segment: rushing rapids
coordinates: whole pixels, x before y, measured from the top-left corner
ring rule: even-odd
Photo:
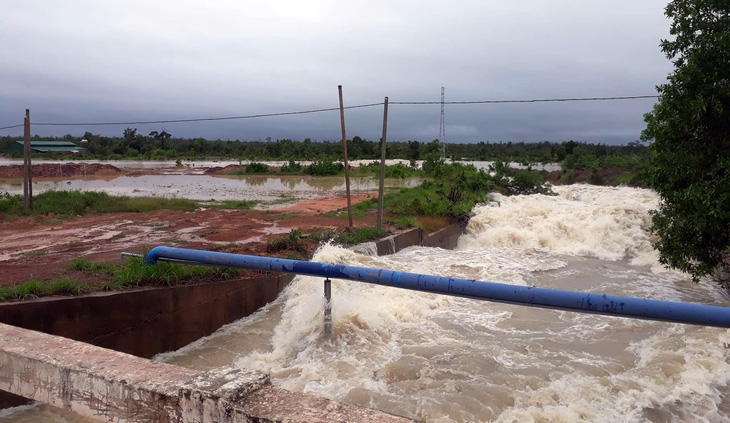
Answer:
[[[234,323],[178,351],[158,356],[159,360],[204,370],[230,364],[269,371],[275,385],[431,422],[595,421],[600,422],[729,421],[730,337],[728,330],[537,309],[421,293],[344,281],[333,281],[333,341],[322,340],[322,279],[298,276],[279,299],[254,315]],[[649,211],[657,206],[657,197],[652,191],[630,188],[609,188],[577,185],[557,188],[558,196],[520,196],[499,198],[500,207],[478,206],[456,251],[414,246],[390,257],[363,256],[335,246],[322,246],[314,260],[516,284],[729,306],[730,300],[709,281],[693,284],[686,275],[664,269],[658,262],[648,231]],[[9,419],[31,422],[33,413],[49,413],[47,406],[15,412]],[[69,416],[56,416],[57,421],[68,421]]]

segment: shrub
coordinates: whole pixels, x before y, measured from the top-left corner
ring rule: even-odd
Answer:
[[[605,181],[604,176],[597,170],[599,169],[593,169],[589,177],[589,181],[591,184],[598,185],[604,185]]]
[[[409,216],[404,216],[395,220],[393,223],[398,229],[405,229],[409,228],[416,227],[418,226],[418,222],[413,217]]]
[[[268,173],[268,167],[266,164],[257,162],[252,162],[246,166],[245,174],[264,174]]]
[[[314,230],[309,234],[308,239],[318,243],[328,241],[335,238],[337,236],[337,232],[333,229],[322,229],[318,230]]]
[[[505,187],[506,193],[508,195],[518,195],[541,194],[554,194],[548,185],[545,184],[544,178],[540,174],[532,172],[523,171],[518,173],[508,181]]]
[[[302,241],[302,231],[299,229],[291,229],[287,237],[279,237],[272,239],[267,242],[267,251],[272,252],[277,252],[287,250],[291,250],[299,252],[301,254],[307,254],[306,246]]]
[[[306,174],[317,176],[331,176],[336,175],[344,170],[344,165],[339,162],[334,162],[327,160],[323,160],[321,161],[316,161],[308,166],[305,171]]]
[[[295,174],[302,173],[303,171],[303,167],[298,163],[292,160],[289,160],[288,164],[283,165],[280,170],[283,173],[290,173]]]

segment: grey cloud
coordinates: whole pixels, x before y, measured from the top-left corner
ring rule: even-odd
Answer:
[[[337,84],[343,84],[347,105],[380,102],[386,94],[393,101],[439,99],[441,85],[446,87],[447,100],[516,99],[651,94],[671,70],[671,65],[658,49],[659,40],[668,36],[669,23],[663,16],[664,1],[526,1],[510,3],[499,1],[424,2],[420,1],[210,2],[194,1],[120,2],[9,0],[0,19],[0,37],[9,41],[0,53],[0,126],[16,124],[26,107],[32,108],[32,121],[119,121],[257,114],[337,106]],[[446,106],[447,139],[454,142],[489,141],[534,141],[575,139],[596,142],[623,143],[637,139],[643,126],[642,115],[651,109],[651,99],[631,102],[507,105]],[[338,139],[339,123],[337,112],[318,115],[209,123],[164,125],[175,136],[232,139],[295,138]],[[438,136],[439,106],[393,106],[389,120],[389,139],[430,141]],[[347,111],[348,135],[379,139],[382,108]],[[120,135],[123,127],[34,127],[34,132],[46,135],[80,134],[86,131]]]

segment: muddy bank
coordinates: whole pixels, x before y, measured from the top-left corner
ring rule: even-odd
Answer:
[[[47,281],[70,275],[64,264],[76,258],[85,258],[95,261],[113,262],[120,260],[120,253],[124,251],[139,253],[158,245],[177,246],[249,254],[267,254],[267,244],[269,240],[287,235],[293,229],[300,229],[305,235],[316,229],[341,229],[347,226],[347,218],[332,216],[327,213],[343,209],[347,205],[344,197],[333,195],[322,199],[308,200],[268,210],[238,210],[200,209],[190,212],[165,210],[143,213],[118,213],[85,216],[64,221],[54,216],[42,216],[0,221],[0,270],[3,276],[0,280],[0,285],[5,286],[24,282],[31,278],[43,281]],[[375,215],[368,215],[355,221],[355,226],[375,226]],[[373,198],[374,192],[353,196],[353,204]],[[385,229],[397,232],[396,228],[386,225]],[[316,243],[311,243],[308,248],[316,249]]]
[[[88,164],[65,163],[63,164],[34,164],[31,166],[32,172],[32,177],[39,178],[56,178],[73,177],[97,175],[101,176],[116,175],[123,175],[124,171],[114,166],[107,164],[92,163]],[[23,165],[11,165],[9,166],[0,166],[0,179],[10,179],[23,178]]]
[[[641,176],[637,170],[626,168],[601,168],[593,170],[589,169],[585,170],[562,170],[546,172],[544,171],[539,171],[548,182],[554,185],[569,185],[577,183],[582,183],[594,185],[605,185],[609,186],[624,185],[643,187],[644,185]]]

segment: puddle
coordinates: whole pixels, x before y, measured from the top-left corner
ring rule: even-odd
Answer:
[[[72,244],[86,245],[90,246],[97,244],[102,241],[106,241],[106,244],[113,243],[125,233],[120,228],[133,222],[128,220],[124,220],[113,224],[102,225],[91,228],[63,228],[63,225],[52,225],[26,230],[20,233],[5,231],[0,232],[0,262],[9,260],[19,256],[41,252],[50,253],[59,248]],[[92,250],[86,250],[80,255],[88,254]],[[129,241],[129,237],[125,237],[122,242]]]

